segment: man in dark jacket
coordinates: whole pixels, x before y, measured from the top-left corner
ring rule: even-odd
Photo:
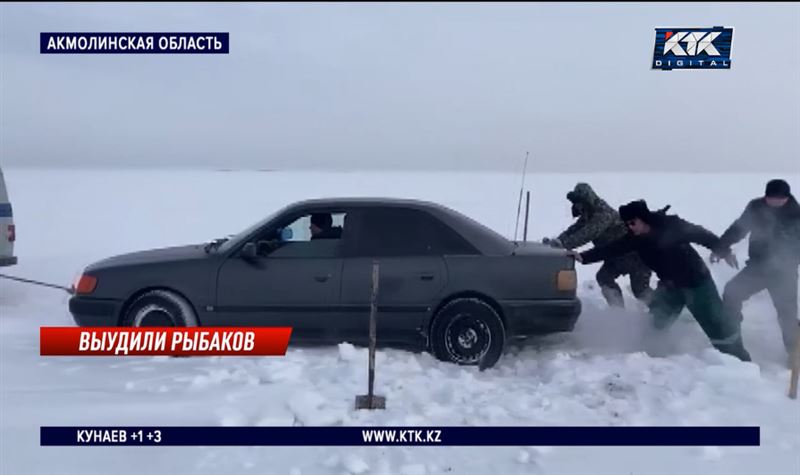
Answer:
[[[633,251],[637,253],[645,264],[659,276],[659,282],[650,303],[650,311],[656,328],[663,328],[672,323],[686,305],[716,349],[748,362],[750,358],[742,343],[739,322],[726,314],[716,286],[705,263],[691,244],[695,243],[711,249],[719,249],[719,238],[711,232],[700,226],[688,222],[674,215],[650,211],[645,201],[640,200],[621,206],[618,212],[630,231],[625,236],[603,247],[592,249],[576,256],[577,260],[585,264],[606,260]]]
[[[546,244],[571,250],[581,247],[591,241],[595,247],[601,247],[626,235],[627,230],[617,211],[600,198],[587,183],[578,183],[573,190],[567,193],[567,198],[572,204],[572,215],[579,219],[556,238],[542,240]],[[648,302],[653,292],[650,286],[651,272],[634,252],[606,260],[597,273],[596,278],[602,293],[609,305],[623,307],[624,303],[622,292],[615,280],[622,275],[629,275],[632,292],[637,299]]]
[[[309,229],[311,233],[311,240],[328,239],[340,239],[342,235],[342,228],[337,226],[333,226],[333,220],[330,213],[313,213],[310,217],[310,222]]]
[[[798,336],[798,266],[800,262],[800,205],[792,195],[788,182],[778,179],[768,182],[764,196],[750,201],[742,214],[721,236],[718,250],[712,255],[712,259],[728,256],[729,248],[749,234],[749,258],[744,268],[725,287],[723,300],[728,312],[741,321],[743,302],[762,290],[768,291],[776,310],[785,348],[790,354]]]

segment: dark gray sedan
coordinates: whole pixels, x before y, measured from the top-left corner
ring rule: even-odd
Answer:
[[[84,271],[69,308],[79,326],[292,326],[292,343],[330,343],[347,341],[359,344],[367,343],[372,263],[378,260],[380,271],[377,332],[379,344],[427,349],[439,358],[461,364],[494,365],[509,338],[572,330],[580,312],[573,258],[564,251],[535,243],[514,243],[466,216],[440,205],[420,201],[387,199],[328,199],[295,203],[236,235],[209,243],[124,254],[92,264]]]

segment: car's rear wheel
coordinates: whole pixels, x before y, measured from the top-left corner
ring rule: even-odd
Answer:
[[[501,318],[492,306],[479,298],[458,298],[449,302],[436,313],[431,330],[430,345],[435,356],[441,360],[463,365],[479,365],[483,368],[493,366],[499,359],[502,354],[505,343],[505,329]]]
[[[160,289],[148,291],[134,299],[127,309],[122,322],[122,326],[141,327],[149,327],[198,326],[198,320],[192,307],[186,299],[174,292]]]

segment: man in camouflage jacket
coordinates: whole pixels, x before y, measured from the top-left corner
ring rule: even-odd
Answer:
[[[572,204],[572,214],[579,219],[553,240],[545,238],[544,242],[555,247],[561,247],[572,250],[591,242],[597,247],[601,247],[626,235],[628,231],[617,211],[600,198],[587,183],[578,183],[573,190],[567,194],[567,198]],[[641,260],[636,253],[628,253],[622,256],[605,261],[596,275],[596,279],[601,288],[601,292],[609,305],[623,307],[624,303],[621,289],[615,280],[622,275],[629,275],[632,291],[637,299],[648,303],[653,291],[650,286],[651,271]]]

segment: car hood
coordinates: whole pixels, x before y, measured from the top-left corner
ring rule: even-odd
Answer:
[[[183,261],[204,258],[208,256],[201,244],[191,245],[163,248],[136,252],[119,255],[104,259],[89,266],[86,270],[100,269],[114,267],[168,262]]]

